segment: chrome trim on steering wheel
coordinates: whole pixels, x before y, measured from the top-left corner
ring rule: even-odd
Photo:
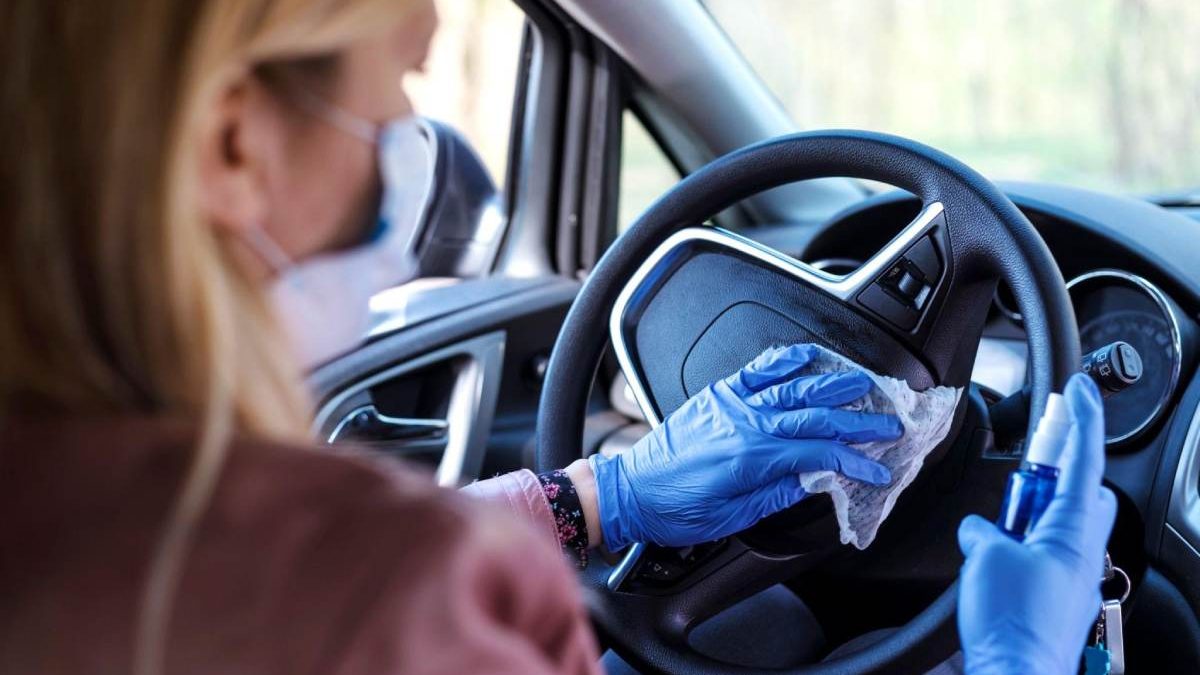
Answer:
[[[852,273],[841,276],[830,274],[737,234],[716,227],[690,227],[677,232],[665,240],[640,266],[619,294],[610,316],[609,329],[614,352],[641,411],[652,428],[662,423],[640,376],[634,366],[627,341],[622,329],[626,311],[649,281],[652,285],[663,272],[662,265],[677,249],[691,242],[700,241],[721,245],[767,264],[819,289],[844,302],[850,302],[889,267],[913,244],[932,229],[934,220],[945,211],[941,202],[932,202],[924,207],[918,216],[872,257]],[[617,590],[635,566],[645,545],[639,543],[632,546],[622,560],[614,569],[607,582],[609,589]]]
[[[682,245],[695,241],[704,241],[722,245],[775,267],[843,301],[849,301],[871,283],[911,245],[930,230],[933,222],[944,210],[941,202],[933,202],[925,207],[917,217],[876,254],[851,274],[842,276],[828,274],[742,236],[715,227],[690,227],[677,232],[661,244],[638,269],[619,295],[611,313],[609,327],[615,354],[636,400],[652,427],[661,423],[642,382],[634,369],[627,342],[621,330],[625,312],[644,285],[658,269],[663,260]]]

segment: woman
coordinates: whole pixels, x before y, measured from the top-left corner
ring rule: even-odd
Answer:
[[[596,650],[571,576],[550,541],[582,556],[589,547],[646,541],[680,545],[729,534],[801,499],[796,472],[835,468],[857,479],[886,483],[887,471],[841,444],[901,434],[893,417],[853,415],[835,409],[867,391],[862,375],[795,378],[808,353],[803,346],[772,352],[692,400],[622,459],[582,461],[540,479],[525,471],[470,487],[475,500],[435,489],[424,477],[360,454],[332,454],[307,446],[308,408],[295,360],[343,348],[355,321],[340,314],[383,281],[377,270],[402,268],[412,215],[402,159],[411,108],[399,84],[405,72],[419,68],[437,17],[426,0],[112,0],[104,3],[10,0],[1,8],[0,189],[0,529],[5,543],[0,559],[0,672],[275,672],[570,673],[596,670]],[[271,307],[307,320],[282,350]],[[975,526],[975,551],[1008,551]]]
[[[3,240],[0,244],[0,364],[3,531],[6,543],[0,569],[6,617],[0,625],[0,672],[591,672],[596,652],[570,573],[550,544],[560,538],[579,554],[598,544],[698,542],[733,532],[801,499],[797,471],[836,468],[856,477],[884,483],[888,472],[838,442],[897,438],[897,420],[831,409],[865,394],[870,382],[861,374],[794,379],[808,352],[800,348],[773,353],[700,395],[623,459],[582,461],[539,480],[524,471],[470,489],[499,510],[432,487],[427,478],[363,455],[314,451],[305,436],[309,415],[298,367],[278,345],[269,302],[311,321],[295,350],[337,347],[355,321],[336,315],[402,265],[414,217],[403,153],[415,127],[400,80],[420,67],[437,18],[428,2],[369,0],[116,0],[104,3],[22,0],[5,3],[0,20],[3,55],[3,157],[2,198]]]

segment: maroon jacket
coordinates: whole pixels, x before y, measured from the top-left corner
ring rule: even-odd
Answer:
[[[550,511],[532,474],[523,472],[479,484],[469,490],[498,509],[433,486],[425,476],[365,455],[239,439],[232,443],[218,488],[199,529],[181,579],[168,633],[166,673],[333,673],[483,674],[598,673],[597,651],[573,576],[557,549]],[[151,554],[166,512],[178,492],[194,438],[185,425],[141,419],[29,420],[0,422],[0,673],[129,673],[139,601]]]

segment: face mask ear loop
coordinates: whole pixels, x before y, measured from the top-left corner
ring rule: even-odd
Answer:
[[[378,124],[331,104],[304,88],[297,86],[291,88],[293,93],[296,104],[306,112],[344,132],[361,139],[370,144],[377,145],[380,132],[380,128]]]
[[[281,277],[294,264],[290,257],[265,231],[262,227],[252,227],[246,234],[246,240],[251,247],[268,266],[274,274]]]

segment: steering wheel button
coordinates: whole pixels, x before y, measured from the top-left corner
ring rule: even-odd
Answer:
[[[924,309],[925,305],[932,293],[932,286],[927,285],[923,285],[919,293],[914,299],[914,304],[918,311]]]
[[[930,235],[926,235],[908,250],[905,257],[918,269],[928,283],[935,284],[941,275],[942,268],[936,248]]]
[[[885,291],[876,283],[871,285],[858,296],[858,302],[894,326],[903,330],[910,330],[916,326],[918,315],[917,311],[894,297]]]
[[[921,280],[917,278],[909,272],[905,272],[898,281],[896,287],[901,294],[915,303],[916,298],[919,296],[925,285]]]

